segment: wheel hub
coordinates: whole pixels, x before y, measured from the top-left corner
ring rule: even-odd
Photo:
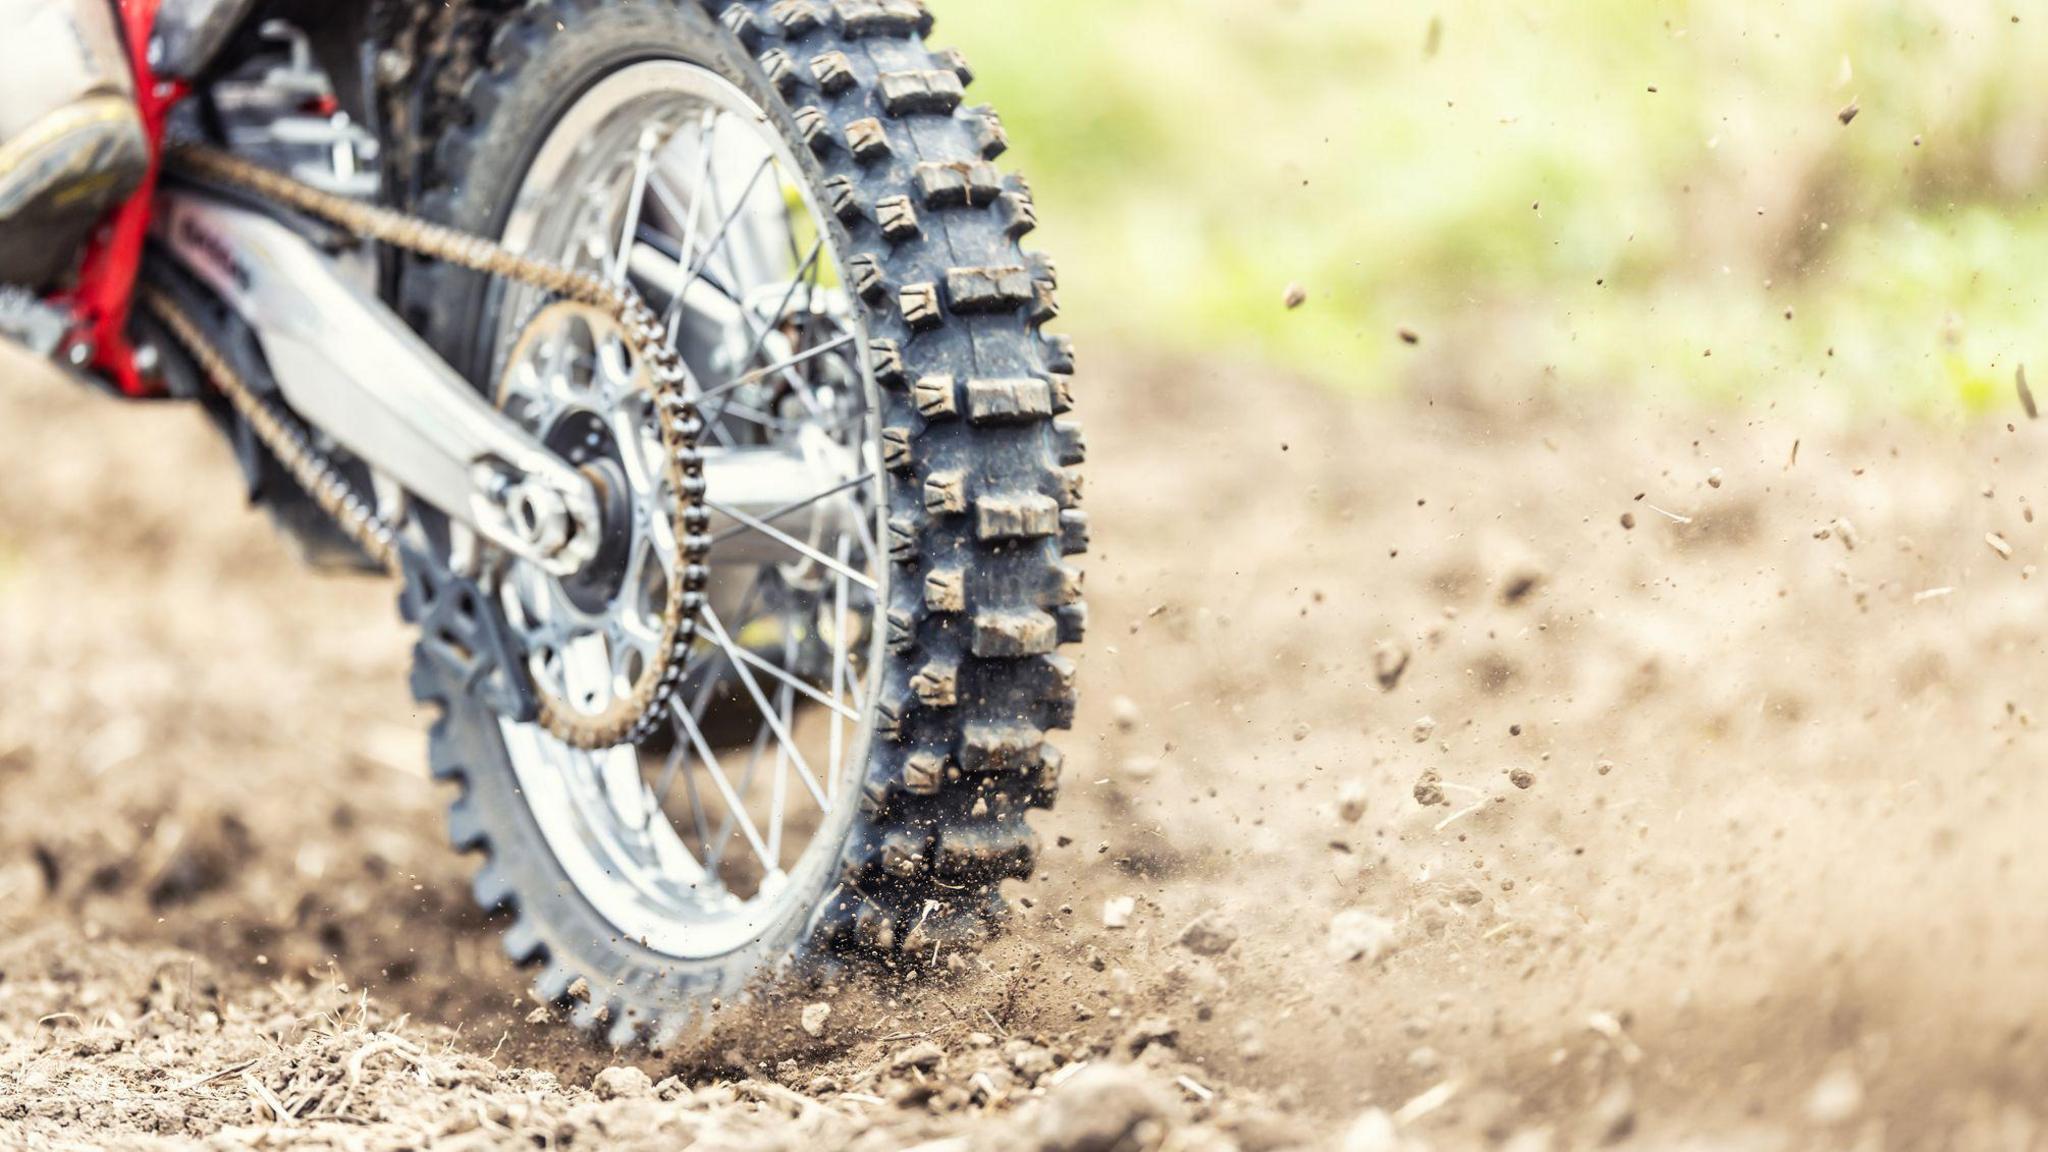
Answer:
[[[645,494],[636,493],[628,480],[618,441],[600,414],[579,408],[561,415],[542,438],[543,443],[589,478],[599,504],[599,542],[590,562],[559,581],[563,593],[581,610],[594,616],[611,612],[623,589],[633,548],[640,540]]]

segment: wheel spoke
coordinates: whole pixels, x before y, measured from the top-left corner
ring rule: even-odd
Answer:
[[[623,286],[626,272],[627,258],[637,233],[652,163],[652,158],[660,139],[659,124],[650,124],[642,128],[637,147],[632,175],[619,231],[619,239],[608,268],[606,279]]]
[[[872,560],[879,557],[880,553],[877,547],[873,526],[867,515],[857,515],[852,519],[864,555]]]
[[[708,177],[717,123],[717,113],[708,109],[699,119],[698,137],[700,153],[697,178],[689,188],[689,207],[685,210],[670,187],[664,170],[658,169],[650,174],[650,190],[671,218],[683,226],[683,259],[688,260],[695,245],[695,232],[703,191]],[[671,138],[671,144],[682,138],[680,133]]]
[[[790,431],[796,426],[769,413],[763,412],[750,406],[734,403],[727,397],[716,414],[721,417],[727,415],[736,416],[774,431]]]
[[[698,178],[690,190],[690,200],[678,262],[687,269],[694,260],[695,230],[711,167],[717,120],[715,111],[706,111],[699,132],[700,162]],[[673,350],[676,344],[684,291],[687,287],[687,279],[672,299],[664,319],[669,347]],[[666,192],[665,180],[657,193]],[[672,203],[668,210],[675,215]]]
[[[799,278],[806,280],[805,302],[796,343],[797,348],[803,348],[809,341],[816,316],[815,292],[817,279],[821,265],[815,255],[807,261],[802,257],[796,231],[794,214],[786,214],[785,221],[789,245],[789,253],[793,267],[809,269],[808,278],[799,272]],[[805,389],[802,380],[792,377],[792,385],[798,388],[799,397],[814,417],[823,420],[823,415],[814,397]],[[822,248],[823,240],[821,235],[818,246]]]
[[[754,741],[750,747],[747,763],[735,791],[743,804],[752,785],[768,742],[769,732],[765,725],[757,725]],[[707,859],[711,867],[715,868],[723,861],[725,851],[737,826],[735,815],[729,810],[722,819]],[[765,867],[772,870],[778,866],[779,858],[774,847],[769,847],[762,861]]]
[[[855,336],[847,334],[805,350],[773,364],[753,369],[726,383],[698,394],[696,398],[699,402],[717,398],[745,386],[758,383],[771,376],[786,372],[820,356],[842,348],[854,342]]]
[[[754,335],[747,353],[737,362],[743,365],[750,364],[761,354],[768,336],[772,333],[794,297],[796,289],[817,262],[823,250],[824,242],[822,237],[814,246],[788,287],[772,316]],[[797,393],[804,396],[815,414],[815,403],[800,386]],[[742,309],[742,321],[751,332],[753,328],[752,320]],[[726,404],[722,400],[719,410],[707,418],[713,423],[723,411]]]
[[[691,748],[687,740],[677,740],[664,759],[663,767],[652,790],[654,798],[642,827],[643,833],[657,812],[665,813],[669,795],[679,774],[686,773]],[[695,804],[695,793],[693,788],[688,791],[701,850],[707,835],[702,809]]]
[[[715,789],[726,804],[728,812],[736,821],[740,832],[754,851],[764,868],[773,869],[766,846],[694,720],[672,703],[672,710],[681,721]],[[707,855],[705,866],[708,872],[715,870],[717,863]]]
[[[834,617],[832,671],[832,717],[829,730],[829,760],[827,786],[828,796],[836,796],[836,786],[841,773],[843,746],[843,719],[849,717],[857,722],[860,715],[842,706],[843,687],[847,679],[847,582],[844,576],[835,573],[834,588]],[[849,556],[849,541],[842,536],[839,541],[838,558],[843,565]]]
[[[844,575],[872,592],[880,589],[874,578],[858,572],[766,523],[732,507],[707,499],[707,506],[799,553],[826,568]]]
[[[786,744],[778,744],[775,767],[771,785],[771,801],[769,823],[769,844],[771,855],[779,862],[781,858],[781,847],[788,785],[789,749]],[[791,687],[794,681],[785,681],[778,693],[776,703],[783,728],[786,732],[792,728],[793,693]],[[785,632],[783,654],[785,663],[794,663],[795,649],[792,634]]]
[[[710,168],[706,188],[714,215],[721,220],[718,231],[707,243],[707,252],[704,265],[707,269],[712,253],[723,252],[729,283],[734,286],[737,300],[737,288],[745,279],[731,245],[730,234],[731,225],[746,208],[750,197],[761,176],[774,167],[775,159],[772,151],[764,155],[762,160],[749,177],[730,211],[726,210],[716,163]]]
[[[737,362],[745,366],[765,353],[767,340],[777,332],[779,324],[798,285],[805,282],[799,278],[791,280],[774,314],[757,329],[753,318],[743,307],[738,318],[750,341],[748,352]],[[808,383],[789,365],[779,370],[812,419],[823,421],[824,416]],[[789,359],[798,361],[807,359],[800,343],[809,331],[807,326],[799,333],[798,350]],[[764,368],[743,373],[743,377],[767,373]],[[715,416],[725,411],[722,403]],[[818,253],[814,248],[813,261]]]
[[[688,771],[690,753],[701,738],[701,734],[693,736],[690,730],[701,724],[708,701],[717,684],[716,678],[707,676],[689,710],[685,713],[679,705],[671,710],[674,722],[685,727],[675,734],[685,737],[675,742],[656,787],[656,809],[665,811],[677,774],[681,775],[697,833],[700,854],[708,854],[710,836],[708,820],[693,774]]]
[[[819,346],[792,353],[775,363],[750,370],[708,390],[693,380],[692,398],[701,406],[713,400],[719,401],[704,416],[714,435],[720,435],[729,443],[722,417],[737,416],[777,431],[794,427],[788,421],[741,402],[732,394],[780,375],[805,407],[809,419],[828,429],[836,426],[820,406],[812,388],[796,369],[826,353],[846,347],[855,338],[844,335]],[[642,242],[635,245],[629,262],[635,275],[657,294],[688,290],[688,271],[657,244]],[[719,311],[742,329],[752,348],[743,364],[757,355],[762,345],[757,340],[773,333],[757,332],[751,317],[737,305]],[[706,287],[705,292],[716,293],[718,289]]]
[[[759,519],[756,523],[763,526],[808,507],[813,504],[870,481],[874,478],[872,473],[864,473],[797,502],[776,509]],[[717,532],[712,539],[712,545],[746,532],[762,530],[753,524],[741,523]]]
[[[704,273],[714,256],[723,250],[732,283],[737,284],[741,278],[730,248],[729,238],[731,227],[745,207],[746,201],[762,175],[774,165],[774,157],[770,155],[762,160],[745,186],[740,200],[730,212],[722,215],[717,232],[706,241],[701,258],[691,262],[691,252],[686,248],[682,251],[680,260],[685,270],[683,279],[670,303],[666,322],[673,342],[688,287]],[[715,213],[724,211],[716,193],[716,176],[713,170],[709,177],[710,202]]]
[[[774,677],[787,690],[793,690],[802,694],[807,698],[850,719],[858,720],[858,714],[838,703],[834,698],[796,677],[769,661],[765,660],[741,646],[732,654],[752,668],[765,672]]]
[[[775,712],[770,709],[765,696],[749,670],[745,661],[738,656],[739,646],[733,642],[719,622],[716,613],[707,606],[701,615],[716,642],[734,659],[733,669],[776,737],[787,747],[801,778],[823,811],[830,811],[831,805],[794,740]]]

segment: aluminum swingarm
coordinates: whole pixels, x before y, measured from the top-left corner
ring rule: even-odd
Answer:
[[[485,649],[507,648],[504,660],[480,652],[479,676],[502,664],[515,683],[488,693],[513,718],[531,718],[572,748],[597,749],[638,742],[655,729],[672,700],[697,631],[713,537],[731,519],[775,520],[791,533],[789,492],[816,492],[812,463],[792,454],[703,451],[694,384],[653,311],[631,289],[506,250],[495,242],[318,190],[216,150],[184,146],[169,153],[166,170],[181,179],[160,191],[154,234],[168,254],[247,324],[277,386],[274,394],[254,388],[171,293],[147,289],[141,298],[290,475],[365,553],[417,591],[453,588],[477,610],[480,593],[437,561],[409,549],[318,444],[329,441],[496,547],[558,575],[573,574],[593,559],[606,528],[592,481],[491,404],[381,302],[350,281],[318,245],[275,217],[279,210],[310,216],[349,235],[457,264],[599,310],[616,321],[653,394],[674,503],[668,511],[678,555],[663,614],[663,653],[610,709],[592,716],[533,693],[501,621],[474,640]],[[409,614],[433,599],[408,594]]]

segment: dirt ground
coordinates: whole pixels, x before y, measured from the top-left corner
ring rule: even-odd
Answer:
[[[773,1009],[729,1037],[660,1058],[599,1052],[538,1012],[466,893],[470,863],[446,849],[388,587],[307,572],[240,497],[227,454],[192,410],[123,406],[12,362],[0,367],[0,1112],[0,1146],[761,1147],[1144,1149],[1949,1148],[2048,1148],[2048,855],[2040,851],[2047,575],[2030,498],[2048,496],[2043,430],[2018,414],[1946,429],[1790,399],[1746,410],[1665,409],[1621,395],[1482,400],[1420,385],[1401,400],[1349,400],[1250,368],[1101,356],[1087,367],[1092,627],[1061,809],[1038,822],[1047,847],[1012,934],[958,974],[847,990],[816,1038]],[[1127,927],[1105,925],[1107,903],[1134,900]]]

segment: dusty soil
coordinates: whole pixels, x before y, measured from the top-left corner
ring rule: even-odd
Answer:
[[[1348,400],[1246,368],[1101,359],[1090,367],[1093,628],[1062,808],[1039,822],[1047,847],[1010,937],[958,971],[846,988],[815,1039],[788,1004],[687,1052],[624,1058],[586,1046],[538,1011],[465,891],[470,864],[446,849],[387,587],[307,572],[241,499],[227,455],[192,410],[123,406],[12,363],[0,375],[0,1143],[24,1146],[401,1146],[1107,1148],[1439,1147],[2040,1148],[2048,1067],[2048,855],[2039,850],[2047,609],[2032,499],[2048,492],[2040,426],[1936,428],[1788,401],[1747,411],[1664,410],[1628,396]],[[1127,927],[1105,926],[1106,903],[1135,900]]]

